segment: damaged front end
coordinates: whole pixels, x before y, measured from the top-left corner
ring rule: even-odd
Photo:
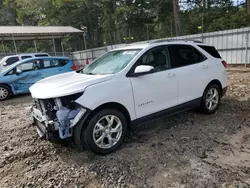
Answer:
[[[73,134],[73,128],[86,113],[87,109],[75,103],[75,100],[79,98],[83,93],[79,93],[72,95],[58,98],[44,99],[34,99],[34,104],[32,108],[32,113],[34,121],[35,126],[40,137],[49,140],[54,140],[59,138],[64,139],[71,137]]]

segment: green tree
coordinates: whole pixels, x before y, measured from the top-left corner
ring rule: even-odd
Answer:
[[[84,26],[87,27],[87,47],[90,48],[106,45],[124,42],[131,42],[156,38],[165,37],[169,37],[181,34],[182,35],[195,34],[202,32],[199,28],[202,24],[202,19],[204,24],[202,28],[204,32],[209,32],[244,27],[249,25],[250,12],[249,7],[249,0],[236,6],[233,4],[233,0],[32,0],[0,0],[0,25],[31,25],[72,26],[80,29]],[[83,35],[69,35],[63,38],[63,42],[65,50],[72,51],[84,49]],[[34,44],[30,41],[19,41],[17,44],[19,51],[34,51]],[[52,51],[51,41],[37,41],[37,47],[39,51]],[[13,42],[3,42],[7,51],[13,51]]]

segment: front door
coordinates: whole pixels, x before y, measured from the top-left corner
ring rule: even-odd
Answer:
[[[35,60],[30,60],[32,61],[28,61],[22,64],[17,66],[15,72],[12,76],[14,81],[13,82],[13,86],[14,86],[17,93],[25,93],[29,91],[29,87],[38,81],[42,79],[42,75],[40,71],[40,67],[38,62]],[[18,73],[18,71],[21,71],[21,73]]]
[[[177,103],[177,79],[174,72],[171,68],[171,63],[169,54],[166,46],[161,46],[153,48],[148,51],[140,58],[131,71],[134,71],[135,67],[139,65],[149,65],[154,67],[154,72],[150,73],[136,77],[132,77],[130,78],[133,90],[134,96],[136,114],[137,118],[139,118],[153,113],[158,112],[176,105]]]

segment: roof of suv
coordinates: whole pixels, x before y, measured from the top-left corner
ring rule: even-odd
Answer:
[[[167,41],[156,41],[140,44],[133,43],[128,45],[127,46],[115,49],[114,48],[114,52],[116,50],[129,50],[138,49],[142,49],[146,48],[150,46],[156,46],[170,44],[182,44],[199,45],[204,45],[209,46],[211,45],[207,45],[201,42],[195,41],[182,40],[178,41],[171,41],[165,40]]]

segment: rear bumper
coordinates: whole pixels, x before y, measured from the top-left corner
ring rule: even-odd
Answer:
[[[227,91],[227,87],[224,87],[222,90],[222,97],[224,97],[225,96]]]

